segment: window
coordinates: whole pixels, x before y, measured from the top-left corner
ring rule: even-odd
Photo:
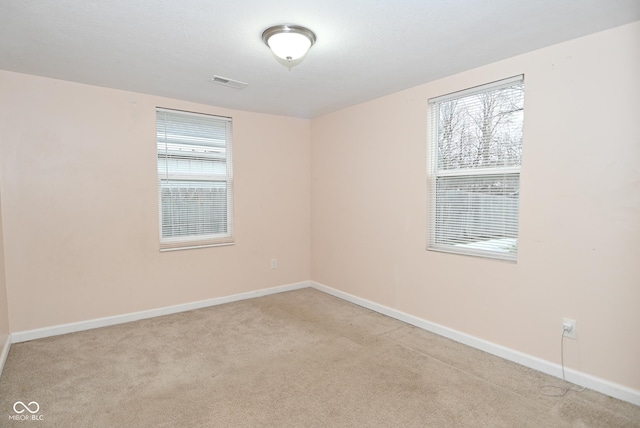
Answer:
[[[429,246],[430,250],[511,260],[517,260],[518,238],[520,171],[522,156],[522,140],[524,105],[524,76],[520,76],[435,98],[429,100],[430,119],[429,132],[430,160],[430,223]]]
[[[228,118],[157,108],[156,113],[160,232],[160,251],[166,250],[203,247],[233,243],[233,223],[232,200],[233,190],[231,144],[231,119]]]

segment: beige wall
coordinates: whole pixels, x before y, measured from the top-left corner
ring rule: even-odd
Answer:
[[[640,22],[554,46],[479,68],[314,119],[312,123],[312,280],[471,335],[549,361],[560,363],[561,317],[577,319],[578,341],[565,340],[565,362],[569,367],[640,391],[640,146]],[[519,260],[517,264],[426,251],[427,224],[426,171],[427,99],[522,73],[525,77],[524,159],[522,168]]]
[[[4,256],[3,233],[2,210],[2,198],[0,194],[0,354],[1,354],[10,332],[9,325],[8,304],[7,300]]]
[[[174,305],[308,280],[310,275],[310,120],[228,110],[169,99],[7,72],[0,72],[0,126],[2,146],[1,172],[7,292],[11,310],[9,322],[14,332]],[[236,246],[159,253],[156,177],[155,106],[233,116]],[[270,258],[277,257],[279,269],[270,270]]]

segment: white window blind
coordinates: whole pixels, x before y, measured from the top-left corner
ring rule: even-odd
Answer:
[[[439,251],[517,261],[520,181],[520,169],[522,158],[522,140],[524,109],[524,76],[512,78],[435,98],[429,100],[430,118],[429,124],[430,168],[430,218],[429,249]]]
[[[160,251],[229,244],[233,243],[233,199],[231,118],[222,117],[158,108],[156,110],[159,208],[160,228]]]

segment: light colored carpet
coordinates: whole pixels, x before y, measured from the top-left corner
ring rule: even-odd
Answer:
[[[588,390],[554,398],[540,395],[539,386],[548,383],[563,385],[562,381],[443,338],[312,289],[303,289],[199,310],[12,345],[0,383],[0,426],[78,427],[506,427],[640,427],[640,408]],[[41,420],[28,422],[9,419],[16,401],[39,403]]]

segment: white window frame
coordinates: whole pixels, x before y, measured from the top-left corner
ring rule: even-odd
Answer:
[[[506,79],[429,99],[428,144],[429,233],[427,250],[505,260],[516,262],[518,253],[521,156],[519,164],[513,165],[470,168],[439,167],[438,157],[439,133],[439,109],[442,104],[476,95],[489,93],[521,84],[524,89],[524,74]],[[494,221],[492,216],[483,217],[480,221],[480,226],[494,231],[501,227],[506,231],[502,237],[498,236],[485,237],[481,240],[476,237],[461,237],[465,230],[472,230],[471,234],[480,233],[475,231],[478,226],[477,220],[467,221],[483,209],[484,204],[476,201],[483,196],[468,196],[466,200],[471,202],[458,202],[452,195],[451,190],[438,192],[438,181],[444,189],[448,188],[462,187],[472,183],[477,185],[483,181],[489,182],[493,180],[511,183],[517,182],[517,189],[507,200],[505,196],[501,196],[503,202],[501,211],[500,204],[491,203],[487,211],[499,214],[494,217],[504,221]],[[449,216],[444,214],[448,210],[453,214]],[[522,139],[518,149],[522,150]],[[521,114],[524,115],[524,101]],[[465,195],[474,195],[468,191]]]
[[[158,172],[158,200],[160,251],[166,251],[199,248],[234,244],[233,221],[233,179],[232,156],[232,118],[156,107],[156,121]],[[225,197],[222,201],[211,199],[201,200],[207,213],[212,206],[216,212],[224,210],[224,218],[221,224],[208,218],[216,214],[206,214],[207,219],[197,212],[188,209],[176,208],[172,213],[171,219],[179,222],[189,218],[187,229],[200,231],[184,232],[176,232],[177,227],[166,224],[167,230],[163,230],[165,226],[163,219],[163,190],[173,187],[185,192],[190,190],[197,193],[197,189],[213,189],[213,183],[221,183],[220,187],[225,189]],[[174,171],[169,166],[169,160],[186,160],[196,162],[207,162],[214,158],[222,160],[224,172],[200,171],[195,168],[181,168],[176,166]],[[222,135],[204,135],[200,137],[194,133],[204,133],[208,126],[221,130]],[[224,230],[218,233],[210,233],[201,231],[217,227]]]

